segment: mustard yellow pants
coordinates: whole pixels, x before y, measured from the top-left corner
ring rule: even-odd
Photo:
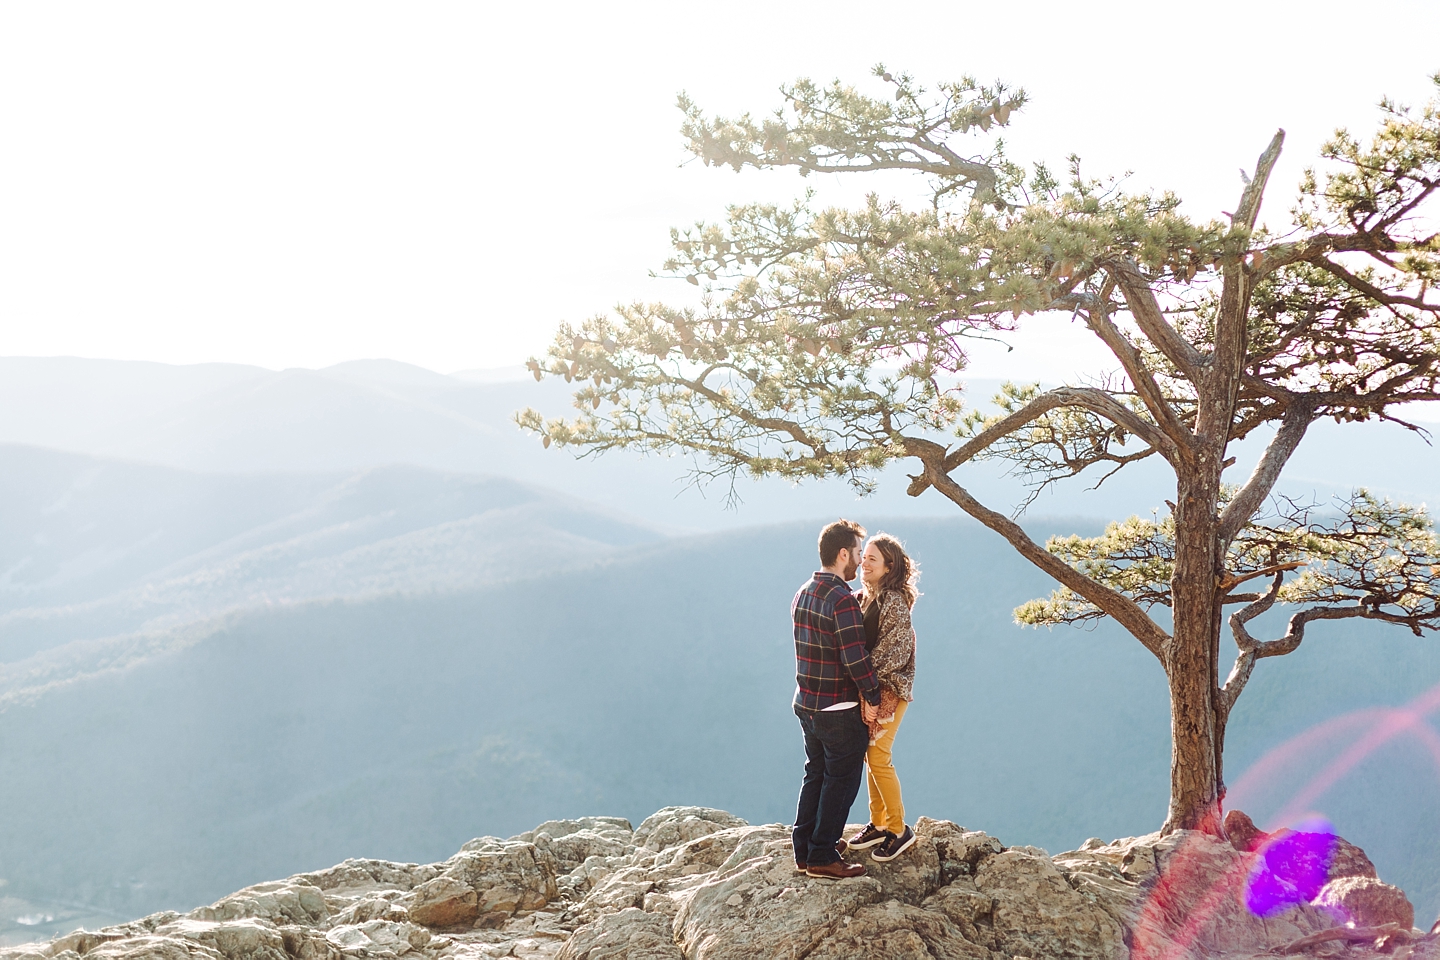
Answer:
[[[868,747],[866,759],[870,814],[870,823],[899,836],[905,830],[905,822],[901,786],[892,761],[892,745],[908,704],[903,699],[897,704],[893,720],[885,725],[883,734]]]

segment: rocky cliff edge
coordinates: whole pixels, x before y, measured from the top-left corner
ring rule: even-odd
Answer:
[[[0,951],[0,960],[470,960],[505,957],[568,960],[831,960],[872,957],[899,960],[995,960],[1062,958],[1077,960],[1188,960],[1290,956],[1379,957],[1440,960],[1440,937],[1413,929],[1413,911],[1401,890],[1380,882],[1364,852],[1340,840],[1324,859],[1323,890],[1309,902],[1291,900],[1262,917],[1246,906],[1247,878],[1264,865],[1265,849],[1252,835],[1229,843],[1195,832],[1100,842],[1052,857],[1036,847],[1006,847],[997,838],[944,821],[920,818],[916,845],[889,865],[851,854],[870,868],[866,877],[835,882],[796,872],[786,826],[753,825],[720,810],[670,806],[633,828],[625,819],[606,817],[547,822],[517,837],[473,839],[445,862],[423,865],[361,860],[250,887],[184,915],[166,911],[133,922]],[[1284,900],[1287,878],[1269,878]]]

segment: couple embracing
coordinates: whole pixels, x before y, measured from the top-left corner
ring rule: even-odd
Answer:
[[[915,669],[915,639],[910,613],[916,598],[917,569],[897,539],[881,532],[865,543],[866,529],[850,520],[839,520],[824,527],[818,541],[821,569],[799,590],[792,604],[797,666],[797,688],[793,707],[803,730],[806,764],[793,833],[796,869],[817,878],[840,879],[865,875],[865,866],[841,859],[846,851],[871,850],[873,860],[884,862],[900,857],[916,840],[912,829],[906,824],[899,780],[890,757],[894,739],[911,698]],[[870,822],[847,842],[840,836],[868,766]],[[848,585],[859,572],[861,587],[857,596]]]

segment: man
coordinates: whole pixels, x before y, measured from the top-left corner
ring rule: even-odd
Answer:
[[[858,570],[865,529],[848,519],[826,525],[818,540],[821,568],[799,591],[792,604],[797,666],[797,687],[793,708],[801,723],[807,760],[792,836],[797,868],[812,877],[836,879],[864,876],[865,867],[841,860],[839,841],[860,785],[870,735],[865,721],[873,716],[880,701],[880,688],[866,650],[862,611],[848,586]]]

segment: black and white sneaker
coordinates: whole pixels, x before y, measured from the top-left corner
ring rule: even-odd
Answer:
[[[852,850],[866,850],[882,842],[891,835],[872,824],[867,824],[863,830],[847,841],[848,848]]]
[[[916,842],[917,838],[912,829],[907,825],[903,833],[898,836],[887,833],[886,838],[872,854],[872,859],[878,862],[887,862],[895,859]]]

